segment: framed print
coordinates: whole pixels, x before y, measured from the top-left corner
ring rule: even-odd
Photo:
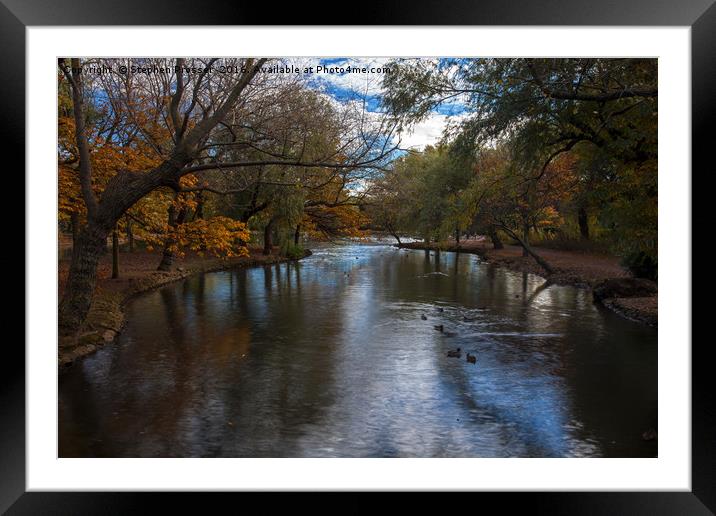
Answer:
[[[714,510],[714,424],[706,345],[691,338],[691,170],[705,165],[714,85],[716,7],[709,2],[602,5],[582,1],[548,5],[491,2],[360,9],[346,24],[321,23],[300,13],[217,2],[193,6],[97,2],[89,6],[4,1],[0,9],[6,79],[1,83],[8,147],[26,148],[26,349],[4,361],[1,508],[11,514],[35,513],[60,504],[72,513],[134,510],[150,496],[172,501],[175,492],[258,491],[469,491],[558,513],[711,514]]]

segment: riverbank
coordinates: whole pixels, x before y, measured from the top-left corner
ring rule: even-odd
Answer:
[[[79,358],[91,354],[103,346],[113,342],[125,323],[124,307],[127,302],[137,295],[189,277],[196,274],[294,261],[275,252],[270,255],[263,255],[261,247],[250,248],[250,256],[223,259],[211,257],[203,257],[193,253],[188,253],[183,257],[177,259],[173,271],[165,272],[156,270],[161,258],[160,253],[143,251],[120,253],[120,278],[111,279],[112,259],[109,253],[101,258],[97,273],[97,284],[93,301],[90,311],[82,329],[75,335],[59,337],[58,356],[58,364],[61,368],[69,366]],[[69,259],[61,259],[58,264],[58,296],[62,296],[69,268]],[[312,253],[307,249],[304,258]]]
[[[503,249],[493,249],[491,244],[483,240],[464,240],[457,246],[454,241],[438,243],[411,242],[398,245],[399,248],[435,250],[476,254],[486,261],[518,272],[525,272],[541,276],[552,283],[570,285],[582,288],[592,289],[608,280],[631,278],[631,274],[620,265],[618,257],[595,253],[538,248],[536,250],[556,271],[550,275],[530,257],[522,257],[522,247],[513,245],[505,245]],[[649,293],[649,295],[640,295],[633,297],[611,297],[599,300],[603,305],[622,316],[635,321],[656,326],[658,319],[658,295]]]

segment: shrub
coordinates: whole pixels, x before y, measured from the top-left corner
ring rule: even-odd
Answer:
[[[636,278],[644,278],[656,281],[658,270],[656,257],[653,256],[643,251],[637,251],[626,255],[622,260],[622,265],[626,267]]]
[[[302,246],[294,244],[293,242],[285,242],[282,246],[282,254],[288,258],[292,260],[297,260],[304,257],[306,253],[304,248]]]

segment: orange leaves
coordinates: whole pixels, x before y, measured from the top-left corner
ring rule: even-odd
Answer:
[[[551,206],[547,206],[538,211],[535,215],[536,219],[536,226],[540,228],[556,227],[560,226],[565,222],[555,207]]]
[[[181,255],[183,249],[189,249],[200,254],[209,253],[219,257],[247,256],[249,252],[245,244],[250,238],[250,233],[246,224],[224,216],[216,216],[208,219],[199,219],[186,223],[177,226],[170,231],[169,236],[173,244],[173,251]]]
[[[86,137],[89,145],[92,175],[91,179],[93,192],[100,197],[111,178],[121,170],[139,173],[149,171],[160,163],[161,157],[156,150],[157,143],[168,141],[168,133],[157,128],[155,135],[151,136],[152,127],[157,125],[155,120],[158,115],[150,107],[149,98],[139,106],[133,106],[115,103],[110,106],[102,96],[94,97],[89,95],[84,108]],[[65,216],[69,213],[84,213],[85,209],[79,186],[79,153],[77,149],[73,108],[67,87],[60,84],[58,99],[58,139],[57,152],[59,169],[58,173],[59,201],[60,216]],[[146,123],[146,131],[137,131],[129,128],[129,121]],[[130,112],[132,106],[136,112]]]
[[[314,207],[306,211],[306,215],[303,220],[302,225],[304,230],[308,233],[311,238],[321,240],[327,237],[334,237],[336,236],[354,238],[361,238],[367,236],[368,232],[360,228],[367,224],[369,220],[367,216],[360,211],[356,206],[348,205],[340,205],[333,207]]]

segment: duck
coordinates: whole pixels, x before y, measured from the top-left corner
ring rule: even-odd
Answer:
[[[444,328],[445,327],[441,324],[439,325],[435,325],[434,328],[435,329],[441,332],[443,332]]]
[[[654,428],[650,428],[642,433],[642,440],[647,441],[652,441],[657,439],[657,432]]]
[[[455,350],[450,350],[446,353],[448,357],[459,358],[461,357],[461,350],[462,349],[458,348]]]
[[[474,364],[476,363],[476,356],[471,354],[468,352],[467,351],[466,360],[468,362]]]
[[[427,317],[423,314],[422,316],[421,314],[421,319],[423,320],[427,320]]]
[[[440,307],[437,308],[438,312],[444,312],[444,308]]]

